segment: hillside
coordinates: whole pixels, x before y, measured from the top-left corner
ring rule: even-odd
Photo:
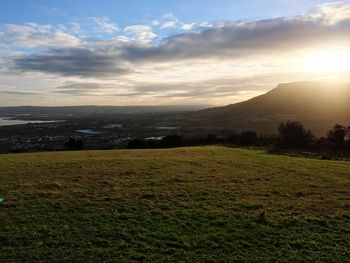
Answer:
[[[268,133],[276,132],[276,125],[280,122],[290,119],[303,121],[305,125],[314,130],[314,132],[322,134],[337,122],[346,125],[350,125],[350,84],[329,83],[321,82],[295,82],[291,83],[279,84],[276,88],[262,95],[243,102],[222,107],[208,109],[199,111],[197,117],[203,118],[209,123],[225,124],[233,126],[239,129],[245,129],[249,128],[263,132]]]
[[[0,257],[3,262],[55,262],[64,260],[68,262],[188,262],[241,261],[248,262],[302,262],[344,262],[350,258],[350,211],[349,207],[350,193],[350,162],[328,161],[273,155],[258,151],[218,147],[196,147],[158,150],[99,151],[40,153],[9,155],[0,155],[0,197],[5,200],[0,206]]]

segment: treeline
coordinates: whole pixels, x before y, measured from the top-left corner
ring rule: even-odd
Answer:
[[[293,121],[288,121],[285,123],[281,123],[278,128],[279,134],[279,139],[276,145],[279,148],[292,148],[296,149],[317,150],[346,150],[350,149],[350,127],[345,127],[341,125],[337,124],[332,127],[327,133],[326,137],[316,138],[310,130],[305,129],[301,122]]]
[[[257,132],[253,131],[247,131],[239,133],[232,132],[228,135],[224,136],[218,136],[214,134],[210,134],[205,138],[183,138],[182,136],[175,134],[166,136],[161,139],[148,139],[144,140],[140,139],[136,139],[130,140],[127,146],[130,149],[163,148],[184,146],[203,145],[218,144],[242,146],[273,147],[281,149],[319,150],[345,150],[350,149],[350,142],[349,138],[350,132],[350,127],[345,127],[337,124],[328,131],[326,137],[316,138],[311,131],[305,128],[302,123],[295,121],[288,121],[278,126],[278,136],[259,136]]]
[[[271,138],[265,138],[259,137],[257,133],[253,131],[247,131],[239,134],[233,133],[226,137],[222,136],[217,136],[213,134],[209,134],[207,137],[203,138],[194,137],[190,138],[184,138],[180,135],[174,134],[166,136],[160,139],[148,139],[142,140],[137,138],[129,141],[127,147],[130,149],[136,149],[159,148],[166,148],[184,146],[196,146],[200,145],[221,144],[235,144],[245,146],[250,146],[257,145],[263,143],[266,147],[266,142],[271,140]]]
[[[129,141],[127,147],[130,149],[137,149],[158,148],[167,148],[174,147],[183,146],[184,142],[182,137],[178,135],[174,134],[173,135],[169,135],[164,137],[160,139],[148,139],[144,140],[138,139],[133,139]]]

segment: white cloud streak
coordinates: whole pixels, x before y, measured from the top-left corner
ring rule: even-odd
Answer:
[[[128,34],[131,38],[137,40],[144,41],[147,43],[154,40],[157,36],[153,31],[152,27],[148,25],[132,25],[134,26],[129,26],[125,28],[124,27],[124,32]]]
[[[172,29],[176,28],[176,22],[174,21],[170,21],[166,22],[159,28],[164,29]]]
[[[111,34],[119,31],[120,30],[116,23],[111,22],[109,18],[105,17],[91,17],[91,19],[95,24],[95,31],[99,33],[104,33]]]
[[[81,42],[79,39],[61,30],[56,27],[49,25],[41,25],[34,23],[27,23],[23,25],[8,24],[0,25],[0,44],[13,47],[29,48],[46,47],[65,47],[78,46]]]

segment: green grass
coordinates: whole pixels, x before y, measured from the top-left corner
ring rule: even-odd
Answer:
[[[273,155],[258,151],[218,147],[195,147],[159,150],[97,151],[21,154],[13,155],[0,155],[0,197],[5,199],[0,205],[0,262],[9,262],[207,262],[350,262],[350,162],[329,161]]]

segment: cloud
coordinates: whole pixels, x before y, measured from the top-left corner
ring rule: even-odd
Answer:
[[[311,13],[310,15],[311,19],[318,19],[322,21],[330,24],[334,24],[339,22],[350,18],[350,5],[345,4],[340,2],[335,2],[337,3],[326,3],[319,6],[318,7],[315,12]]]
[[[112,56],[106,52],[101,54],[86,48],[67,48],[63,49],[54,49],[44,53],[44,52],[19,58],[15,60],[15,69],[22,71],[37,71],[52,74],[58,74],[66,76],[72,76],[99,77],[103,76],[124,74],[131,71],[130,67],[127,66],[125,62],[119,62],[114,55]]]
[[[51,92],[55,94],[58,94],[74,96],[96,96],[100,97],[107,96],[105,97],[116,96],[126,97],[129,96],[134,96],[139,92],[127,89],[127,85],[124,85],[124,83],[88,83],[84,82],[82,83],[78,83],[70,83],[57,87],[53,90]],[[141,95],[143,94],[138,94]]]
[[[78,46],[81,42],[79,39],[63,31],[56,27],[49,25],[41,25],[34,23],[27,23],[23,25],[8,24],[0,25],[0,45],[15,47],[27,48],[50,47],[67,47]]]
[[[36,96],[41,94],[42,93],[31,91],[27,91],[11,90],[0,90],[0,94],[12,95],[17,96]]]
[[[149,42],[157,38],[157,35],[152,31],[152,27],[148,25],[132,25],[134,26],[129,26],[124,28],[124,32],[126,32],[131,38],[136,40]]]
[[[4,59],[0,58],[0,73],[3,72],[5,72],[6,71],[8,66],[8,62]],[[0,54],[1,56],[1,51]]]
[[[268,74],[264,75],[254,75],[247,77],[228,77],[216,78],[202,81],[188,82],[179,82],[170,84],[166,83],[135,84],[133,88],[133,95],[143,95],[147,94],[163,98],[193,98],[193,97],[205,99],[209,99],[213,97],[220,97],[224,96],[229,97],[241,95],[243,89],[248,94],[252,94],[256,95],[260,94],[271,86],[271,83],[277,80],[274,74]]]
[[[97,33],[104,33],[111,34],[119,31],[119,29],[116,23],[111,22],[111,21],[109,18],[105,17],[99,17],[101,18],[96,17],[92,17],[90,18],[95,24],[94,28]]]
[[[131,83],[127,86],[122,83],[71,83],[55,88],[51,93],[72,96],[118,97],[127,97],[135,99],[143,98],[174,99],[183,99],[190,100],[194,98],[206,100],[223,97],[231,99],[245,96],[249,97],[261,94],[275,84],[276,78],[275,74],[266,74],[264,75],[254,75],[247,77],[226,77],[216,78],[200,81],[196,81],[188,82],[182,81],[174,83],[161,83],[157,82],[141,83]],[[281,74],[280,78],[287,77]]]
[[[187,31],[188,30],[192,30],[194,28],[195,24],[196,23],[191,23],[189,24],[183,23],[181,29],[182,27],[182,29]]]
[[[168,13],[164,15],[163,18],[165,20],[161,26],[160,25],[160,29],[175,29],[178,23],[180,23],[180,19],[177,17],[172,13]]]
[[[94,94],[95,96],[98,95],[96,92],[103,90],[101,89],[110,88],[110,86],[104,84],[98,83],[70,83],[72,84],[68,84],[56,87],[52,92],[53,93],[66,95],[83,96],[90,96]]]
[[[84,37],[85,35],[85,33],[80,24],[76,22],[72,22],[68,24],[68,27],[64,27],[62,24],[63,28],[63,30],[68,32],[72,35],[78,36],[80,37]]]
[[[179,18],[172,13],[171,12],[166,14],[163,16],[164,19],[172,21],[179,22]]]
[[[58,8],[53,7],[41,6],[37,6],[37,10],[38,8],[39,10],[48,14],[52,16],[60,16],[67,17],[69,16],[68,13]]]
[[[200,28],[205,29],[209,28],[213,28],[215,26],[213,24],[207,21],[200,23],[199,26]]]
[[[292,81],[326,77],[305,71],[302,64],[304,57],[323,48],[341,48],[348,49],[350,42],[350,18],[348,12],[350,5],[330,4],[320,6],[317,11],[299,16],[283,18],[245,21],[213,21],[193,23],[183,23],[171,13],[155,22],[148,21],[148,24],[132,25],[117,32],[115,27],[97,32],[98,24],[90,18],[77,20],[73,23],[55,26],[34,24],[14,25],[5,29],[5,25],[0,26],[0,47],[8,45],[0,51],[0,82],[15,86],[0,88],[2,104],[8,103],[9,99],[17,96],[19,102],[38,101],[43,104],[54,103],[76,104],[89,102],[95,104],[128,104],[203,103],[220,104],[236,102],[262,93],[272,88],[279,82]],[[168,22],[173,22],[177,24],[175,30],[161,31],[161,26]],[[156,31],[162,36],[168,32],[183,32],[161,39],[155,35]],[[117,26],[109,20],[104,21]],[[23,51],[22,47],[30,48]]]
[[[151,23],[152,26],[159,26],[160,25],[160,21],[156,19],[154,20],[152,20]]]
[[[32,96],[39,95],[39,93],[34,91],[17,90],[16,87],[7,85],[0,85],[0,94],[8,95],[19,96]]]
[[[78,90],[94,90],[99,87],[100,87],[101,84],[97,83],[69,83],[71,84],[66,84],[62,86],[57,87],[56,89],[61,90],[73,90],[71,89]]]
[[[307,18],[299,17],[295,18],[282,18],[256,21],[252,22],[239,22],[228,25],[207,29],[200,32],[186,33],[173,36],[169,38],[164,42],[157,46],[147,47],[127,47],[124,52],[124,57],[131,61],[159,61],[201,59],[216,57],[217,58],[234,59],[245,56],[275,54],[278,52],[284,53],[308,48],[310,49],[320,45],[339,44],[347,45],[350,41],[350,20],[343,20],[331,25],[323,23],[318,20],[311,20]]]
[[[159,28],[164,29],[171,29],[176,28],[176,22],[174,21],[170,21],[166,22]]]
[[[341,17],[337,11],[328,12],[327,19],[322,16],[315,17],[315,14],[286,18],[268,19],[264,20],[217,23],[211,23],[212,27],[198,32],[188,32],[172,36],[159,43],[152,42],[156,37],[150,25],[135,25],[126,27],[123,31],[129,37],[120,37],[113,39],[97,41],[86,41],[78,47],[57,48],[20,57],[14,60],[15,68],[20,71],[36,71],[67,76],[93,77],[115,76],[131,73],[139,73],[142,67],[153,66],[158,63],[168,65],[169,69],[174,65],[170,63],[210,60],[214,62],[225,60],[233,62],[246,59],[253,59],[253,63],[267,57],[272,61],[280,56],[307,49],[312,50],[322,45],[340,44],[350,45],[350,20],[344,15],[341,20],[337,19],[337,23],[329,23],[329,18],[332,13],[334,17]],[[167,19],[178,19],[171,14],[168,14]]]
[[[134,26],[129,26],[124,28],[124,31],[127,32],[139,32],[150,31],[153,29],[150,26],[146,25],[132,25]]]

